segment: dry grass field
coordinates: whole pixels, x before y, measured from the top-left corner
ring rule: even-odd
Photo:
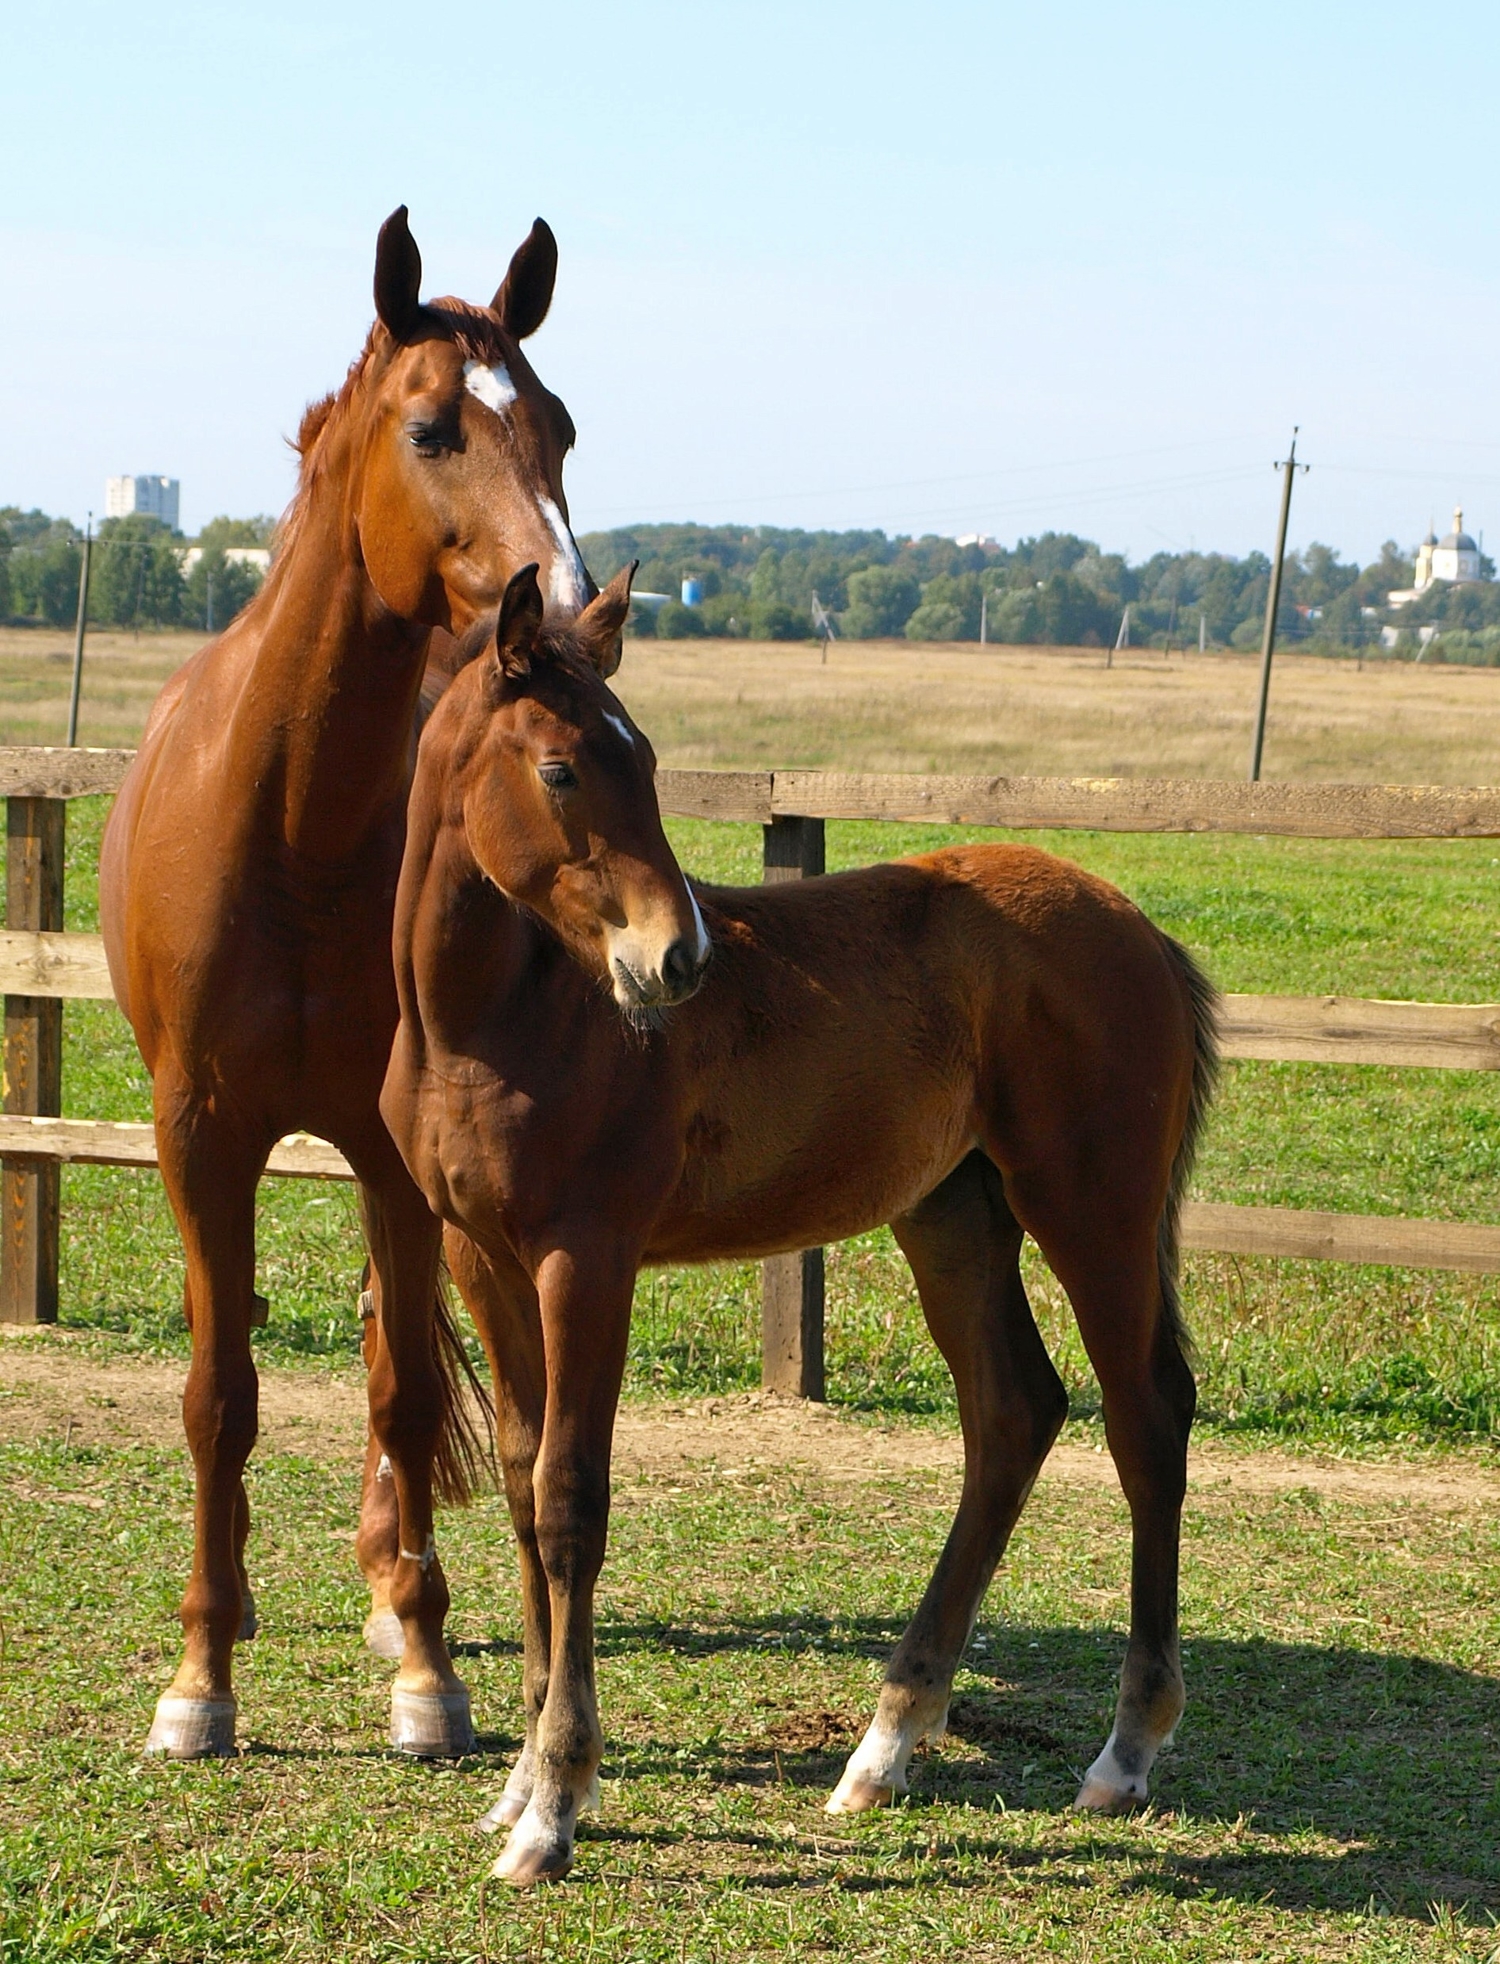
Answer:
[[[874,770],[1240,777],[1246,768],[1259,657],[1129,652],[1107,671],[1097,650],[864,643],[835,644],[825,665],[811,644],[631,641],[616,686],[667,765],[683,767],[792,766]],[[1266,776],[1310,780],[1449,783],[1500,782],[1500,670],[1286,656],[1278,656],[1266,753]],[[98,633],[88,638],[79,738],[91,745],[133,744],[160,682],[203,641],[197,633]],[[62,630],[0,629],[0,740],[10,743],[58,743],[65,737],[72,636]]]
[[[665,763],[681,767],[755,766],[1059,775],[1152,775],[1239,778],[1247,769],[1259,656],[1128,653],[1107,671],[1097,650],[860,643],[832,647],[825,667],[816,648],[785,644],[633,642],[615,684]],[[1500,671],[1291,656],[1277,656],[1265,760],[1266,777],[1377,782],[1493,782],[1500,773]]]

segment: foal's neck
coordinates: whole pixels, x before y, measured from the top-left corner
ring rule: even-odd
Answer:
[[[349,467],[351,446],[345,437],[341,456],[321,475],[265,599],[251,685],[241,695],[240,714],[257,726],[269,782],[280,785],[284,844],[300,856],[330,864],[349,860],[405,805],[413,746],[413,727],[431,628],[395,615],[381,601],[364,567],[358,540]]]

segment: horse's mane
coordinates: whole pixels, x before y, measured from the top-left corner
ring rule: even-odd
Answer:
[[[341,387],[307,405],[291,445],[299,457],[298,486],[278,526],[275,541],[277,561],[283,561],[300,530],[313,495],[328,466],[336,434],[352,413],[353,407],[367,382],[378,377],[396,344],[378,322],[371,328],[363,349],[351,364]],[[455,344],[465,359],[491,363],[512,359],[498,317],[493,311],[450,296],[422,307],[422,330]]]

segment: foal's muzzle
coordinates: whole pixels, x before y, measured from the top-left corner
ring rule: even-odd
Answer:
[[[610,964],[615,1000],[626,1010],[666,1008],[687,1000],[700,987],[711,951],[705,937],[701,949],[690,939],[681,936],[666,947],[655,966],[650,966],[634,953],[614,952]]]

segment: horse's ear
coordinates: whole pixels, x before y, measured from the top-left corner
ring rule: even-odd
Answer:
[[[640,561],[634,560],[619,571],[576,620],[573,631],[581,643],[585,653],[606,679],[619,667],[622,654],[622,630],[629,613],[631,584]]]
[[[410,338],[419,324],[421,316],[419,293],[422,267],[420,253],[408,227],[407,206],[398,207],[382,225],[377,240],[374,279],[374,299],[378,318],[399,343]]]
[[[495,633],[495,652],[498,675],[524,679],[530,672],[543,621],[543,602],[538,580],[538,565],[532,562],[519,570],[509,582],[503,597]]]
[[[502,324],[517,340],[525,340],[541,326],[550,308],[557,273],[558,249],[554,234],[544,220],[538,216],[527,237],[516,250],[505,277],[491,304]]]

